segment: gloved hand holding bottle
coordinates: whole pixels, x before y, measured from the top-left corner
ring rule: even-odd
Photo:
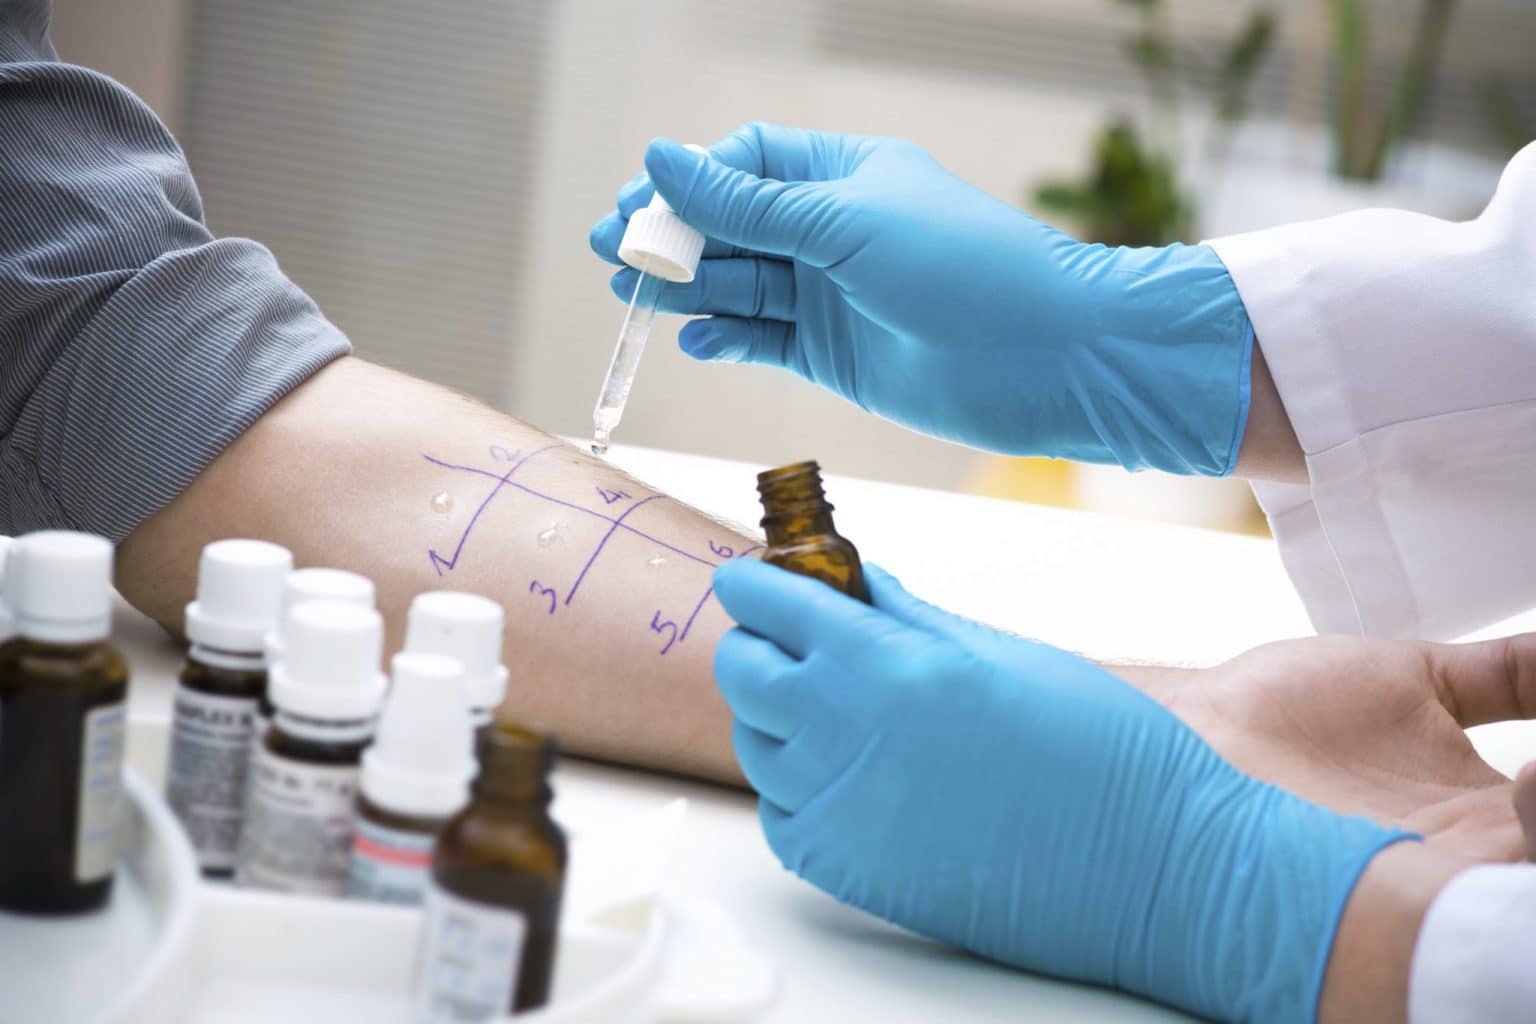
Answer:
[[[812,580],[751,560],[735,560],[715,571],[716,593],[740,626],[723,637],[714,660],[718,685],[735,713],[735,747],[740,766],[758,793],[765,836],[783,864],[838,899],[923,934],[1018,967],[1132,991],[1216,1020],[1312,1022],[1336,925],[1360,873],[1377,852],[1406,834],[1331,812],[1237,771],[1169,711],[1130,685],[1077,656],[965,621],[916,600],[880,569],[866,566],[872,607]]]
[[[652,181],[680,215],[709,238],[695,281],[666,288],[662,309],[709,316],[682,329],[683,349],[700,359],[774,364],[789,369],[884,417],[931,435],[1010,455],[1038,454],[1182,473],[1227,474],[1235,465],[1247,414],[1253,333],[1246,312],[1221,260],[1205,245],[1121,250],[1080,243],[948,174],[922,149],[899,140],[801,131],[752,123],[713,145],[708,158],[665,140],[653,141],[645,156],[646,173],[621,190],[617,208],[592,231],[592,248],[615,264],[627,216],[650,200]],[[635,271],[618,271],[612,285],[625,298],[633,292]]]

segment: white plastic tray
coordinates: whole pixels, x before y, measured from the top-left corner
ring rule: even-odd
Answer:
[[[127,848],[108,911],[62,920],[0,914],[0,1024],[62,1024],[99,1020],[139,1024],[248,1024],[310,1020],[402,1024],[410,1021],[409,998],[422,915],[418,910],[366,903],[254,892],[202,881],[184,835],[150,779],[163,778],[165,719],[134,717],[129,736]],[[772,964],[747,949],[732,921],[715,905],[658,900],[655,885],[683,808],[676,805],[623,828],[623,855],[611,856],[611,822],[574,828],[570,877],[552,1003],[514,1019],[521,1024],[662,1024],[752,1021],[776,1000],[777,978]]]

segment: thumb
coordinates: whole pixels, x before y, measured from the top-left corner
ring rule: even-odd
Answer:
[[[756,177],[666,139],[654,139],[645,153],[645,167],[657,190],[685,222],[706,235],[726,243],[772,255],[829,263],[815,260],[812,226],[823,213],[829,198],[814,183],[781,181]]]
[[[1518,775],[1514,786],[1513,797],[1516,812],[1521,824],[1524,840],[1525,857],[1529,861],[1536,861],[1536,761],[1525,765]]]
[[[906,625],[915,629],[937,634],[969,646],[979,638],[996,632],[989,627],[939,608],[910,594],[895,577],[877,565],[866,563],[864,570],[872,602],[877,608]]]

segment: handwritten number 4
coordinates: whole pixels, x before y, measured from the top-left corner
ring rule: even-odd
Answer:
[[[622,490],[607,490],[601,487],[597,487],[597,492],[603,499],[606,505],[610,505],[617,501],[632,497]]]
[[[650,624],[651,629],[659,634],[666,633],[668,637],[666,642],[659,653],[665,655],[675,643],[677,639],[678,628],[675,622],[668,620],[660,620],[661,611],[657,609]]]
[[[548,614],[554,615],[557,604],[557,594],[555,588],[543,587],[536,579],[530,582],[529,593],[538,596],[548,598]]]

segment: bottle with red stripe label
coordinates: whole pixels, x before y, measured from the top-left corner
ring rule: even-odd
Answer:
[[[374,744],[364,753],[348,881],[348,896],[401,904],[420,904],[430,875],[433,844],[443,824],[465,805],[476,766],[473,754],[473,727],[461,661],[444,655],[402,652],[392,659],[392,684]]]

